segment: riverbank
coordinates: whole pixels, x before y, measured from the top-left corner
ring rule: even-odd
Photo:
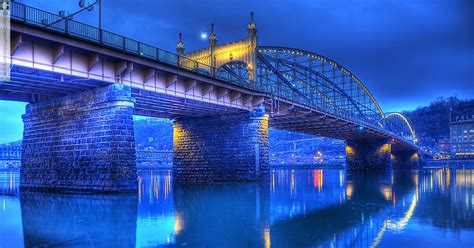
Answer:
[[[474,169],[474,160],[429,160],[425,162],[427,163],[422,167],[425,169],[443,168],[460,169]]]

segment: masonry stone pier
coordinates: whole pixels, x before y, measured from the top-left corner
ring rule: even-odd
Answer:
[[[405,151],[393,151],[392,154],[392,165],[394,169],[419,169],[421,165],[422,162],[420,157],[418,153],[418,151],[412,151],[409,150]]]
[[[244,181],[253,181],[269,179],[268,114],[267,116],[261,108],[251,113],[242,113],[217,116],[195,117],[185,117],[174,120],[174,144],[173,173],[175,182],[194,183]]]
[[[349,170],[389,170],[392,168],[391,151],[391,145],[388,139],[382,138],[384,139],[372,139],[350,140],[346,141],[346,168]]]
[[[133,116],[134,100],[131,96],[131,88],[121,85],[115,84],[108,86],[27,105],[24,117],[24,135],[20,187],[32,190],[104,192],[133,192],[137,190],[137,177],[135,159],[135,144],[133,124]]]

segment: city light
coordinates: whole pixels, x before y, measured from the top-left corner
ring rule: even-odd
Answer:
[[[207,39],[207,37],[208,37],[206,32],[202,32],[201,35],[202,40],[203,39]]]

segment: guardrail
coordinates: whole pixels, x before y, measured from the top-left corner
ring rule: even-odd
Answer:
[[[219,76],[216,76],[217,68],[201,63],[162,49],[105,30],[101,30],[96,27],[83,23],[69,19],[64,19],[60,16],[40,9],[16,2],[12,2],[10,15],[13,20],[69,36],[85,40],[128,53],[143,57],[163,63],[174,66],[201,74],[233,83],[243,80],[248,82],[249,79],[237,78],[227,73],[219,73]]]

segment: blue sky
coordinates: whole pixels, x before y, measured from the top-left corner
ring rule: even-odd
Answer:
[[[22,138],[23,124],[21,116],[24,112],[26,103],[19,102],[5,101],[0,101],[0,144],[18,140]]]
[[[199,38],[202,30],[209,28],[210,23],[215,23],[218,42],[226,42],[245,37],[250,11],[254,12],[258,30],[259,44],[292,47],[308,50],[328,57],[343,65],[357,75],[366,85],[386,112],[413,109],[421,105],[426,105],[437,97],[456,95],[461,98],[472,98],[474,92],[474,1],[466,0],[406,0],[365,0],[361,1],[323,0],[314,1],[298,0],[228,0],[224,1],[214,0],[157,0],[153,1],[141,0],[103,0],[103,25],[106,29],[174,52],[178,33],[182,32],[187,51],[203,48],[208,42]],[[23,107],[13,104],[0,102],[0,139],[11,136],[20,129]],[[64,9],[70,12],[77,10],[77,1],[51,0],[46,1],[32,0],[18,0],[21,2],[54,12]],[[89,13],[83,13],[74,19],[97,25],[97,10]],[[7,131],[2,127],[15,128]]]

